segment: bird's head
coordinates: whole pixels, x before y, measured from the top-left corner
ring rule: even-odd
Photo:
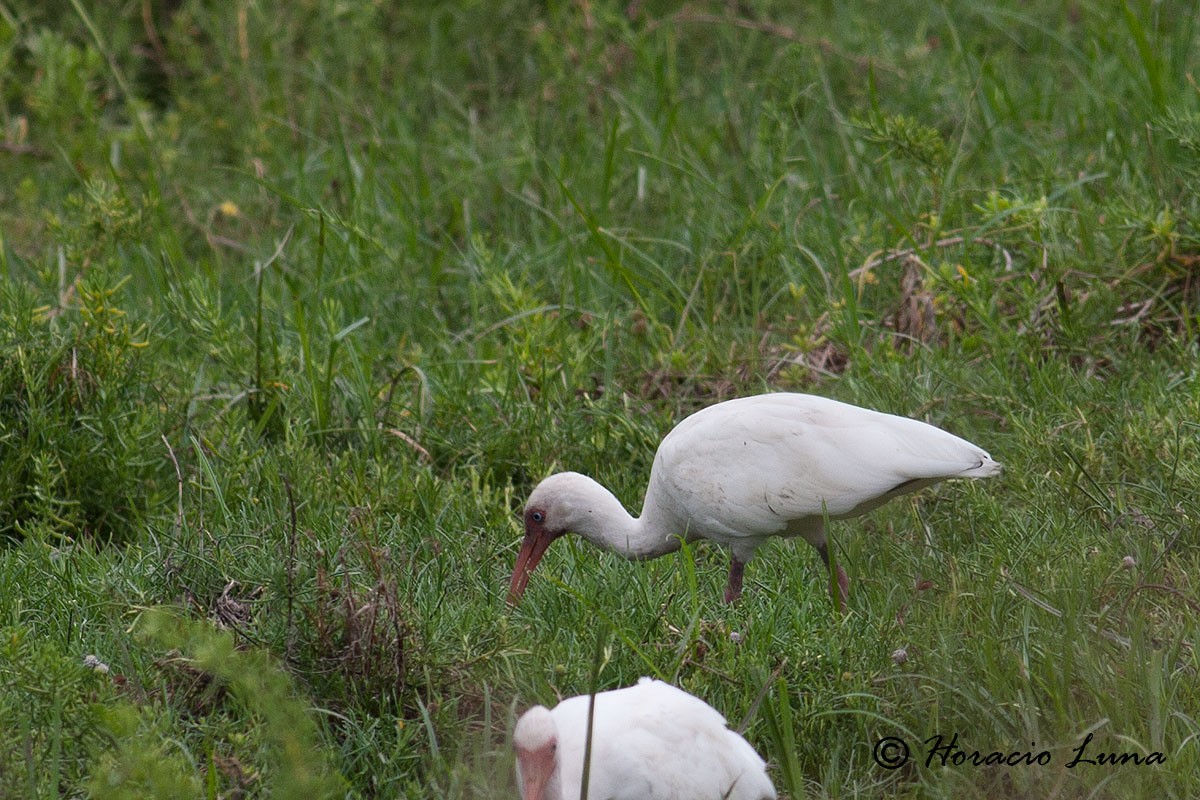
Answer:
[[[590,530],[589,519],[592,515],[593,501],[598,491],[607,494],[595,481],[579,473],[563,472],[549,476],[538,484],[528,498],[524,511],[524,537],[511,578],[508,600],[510,605],[515,605],[524,593],[531,574],[553,541],[569,532],[577,533]]]
[[[517,760],[518,779],[521,786],[522,800],[542,800],[557,796],[551,788],[554,781],[557,765],[557,731],[551,711],[542,706],[535,706],[527,711],[518,721],[513,734],[513,745]]]

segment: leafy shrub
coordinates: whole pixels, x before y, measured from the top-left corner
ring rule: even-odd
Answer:
[[[94,536],[104,540],[127,541],[156,500],[158,480],[167,461],[157,447],[161,433],[160,402],[141,357],[147,331],[131,323],[117,302],[124,280],[110,278],[109,261],[118,244],[140,225],[140,211],[102,186],[93,186],[67,204],[73,233],[62,238],[63,263],[77,266],[79,276],[63,290],[57,307],[40,306],[31,289],[14,282],[0,289],[0,536]],[[51,229],[62,229],[61,221],[51,218]]]
[[[102,673],[63,653],[55,643],[35,636],[31,630],[23,627],[0,628],[0,729],[4,734],[0,739],[0,797],[33,797],[56,796],[61,786],[69,786],[79,782],[86,768],[88,749],[102,740],[93,705],[97,691],[103,686]]]

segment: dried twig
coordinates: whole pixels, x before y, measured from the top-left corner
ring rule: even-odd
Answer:
[[[999,249],[1005,258],[1006,270],[1011,270],[1012,258],[1008,251],[995,241],[984,237],[967,237],[963,235],[956,235],[937,240],[923,248],[908,248],[901,250],[891,250],[882,255],[873,258],[863,265],[851,271],[849,277],[858,279],[871,270],[884,264],[892,261],[917,257],[918,253],[933,248],[944,248],[964,244],[978,244]]]
[[[418,453],[418,461],[421,463],[428,463],[433,460],[431,454],[417,441],[411,436],[396,428],[383,428],[384,431],[391,434],[407,444]]]
[[[34,145],[6,141],[0,143],[0,151],[15,155],[26,155],[41,158],[47,157],[49,153]]]

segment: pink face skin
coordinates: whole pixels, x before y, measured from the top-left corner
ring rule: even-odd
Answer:
[[[539,746],[531,749],[516,747],[519,777],[522,785],[522,800],[561,800],[558,798],[551,798],[546,795],[547,788],[556,766],[556,739],[552,738]]]
[[[512,574],[508,599],[509,605],[516,605],[525,591],[530,575],[542,558],[550,544],[565,532],[551,530],[545,527],[546,511],[540,508],[528,508],[525,513],[525,536]]]

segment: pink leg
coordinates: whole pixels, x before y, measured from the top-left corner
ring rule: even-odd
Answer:
[[[725,603],[731,603],[737,600],[740,596],[742,591],[744,567],[744,563],[735,556],[731,556],[729,578],[725,592],[724,599]]]
[[[844,600],[848,598],[850,586],[847,574],[840,564],[837,567],[837,577],[841,598]]]
[[[843,601],[848,599],[849,591],[849,580],[847,574],[839,563],[837,566],[837,580],[840,593],[840,597]],[[827,569],[830,567],[830,559],[827,546],[824,542],[815,547]]]

